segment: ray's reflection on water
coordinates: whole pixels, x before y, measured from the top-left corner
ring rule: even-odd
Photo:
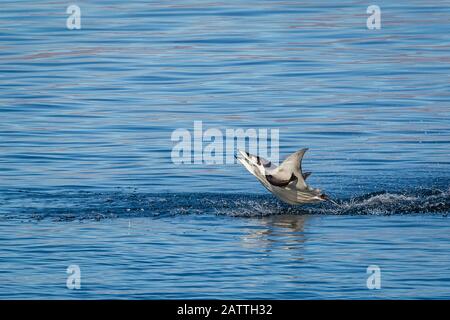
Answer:
[[[248,230],[249,233],[242,238],[243,245],[250,248],[253,247],[259,250],[264,250],[269,254],[274,248],[286,250],[296,250],[291,256],[295,259],[302,260],[302,249],[306,240],[304,232],[305,225],[310,217],[306,215],[277,215],[273,216],[263,217],[257,221],[259,222],[259,228],[256,230]]]

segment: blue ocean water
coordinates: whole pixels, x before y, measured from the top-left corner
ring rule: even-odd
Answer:
[[[450,1],[441,1],[283,1],[115,1],[24,1],[1,1],[0,12],[0,298],[237,298],[300,299],[323,298],[450,298],[450,223],[447,216],[450,211]],[[309,147],[302,166],[313,173],[308,182],[323,190],[339,203],[291,207],[276,200],[240,164],[173,164],[171,132],[183,128],[192,131],[195,121],[202,121],[204,129],[278,129],[281,158],[303,147]],[[73,3],[81,8],[81,30],[68,30],[66,8]],[[81,266],[81,290],[68,290],[66,268],[75,264]],[[370,291],[366,285],[368,265],[380,266],[382,289]],[[381,30],[369,30],[366,25],[370,3],[381,7]]]

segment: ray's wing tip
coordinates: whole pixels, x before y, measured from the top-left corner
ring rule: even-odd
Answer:
[[[300,149],[293,153],[293,154],[302,155],[303,155],[310,149],[307,147]]]
[[[303,158],[304,154],[310,149],[306,147],[307,148],[303,148],[299,150],[297,150],[297,151],[292,154],[298,156],[300,156],[298,157]]]

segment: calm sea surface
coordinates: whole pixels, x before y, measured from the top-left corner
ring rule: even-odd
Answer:
[[[0,5],[0,299],[77,298],[264,298],[273,299],[370,298],[450,298],[450,144],[450,1],[427,1],[256,1],[56,1],[2,1]],[[310,147],[302,165],[306,171],[313,171],[308,183],[325,191],[339,203],[292,207],[278,202],[240,164],[174,164],[171,158],[173,130],[183,129],[193,132],[194,121],[202,121],[204,129],[279,129],[280,158],[303,147]],[[369,30],[366,25],[368,4],[375,4],[381,7],[381,30]],[[68,30],[66,8],[75,2],[81,9],[81,30]],[[81,289],[69,290],[66,285],[68,265],[78,265],[81,271]],[[381,289],[369,290],[366,285],[369,264],[381,269]]]

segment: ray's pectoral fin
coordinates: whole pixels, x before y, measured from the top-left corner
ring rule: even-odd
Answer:
[[[276,177],[272,175],[265,175],[265,177],[270,184],[274,186],[281,187],[285,187],[292,182],[297,180],[297,178],[292,172],[290,179],[286,180],[279,179]]]

